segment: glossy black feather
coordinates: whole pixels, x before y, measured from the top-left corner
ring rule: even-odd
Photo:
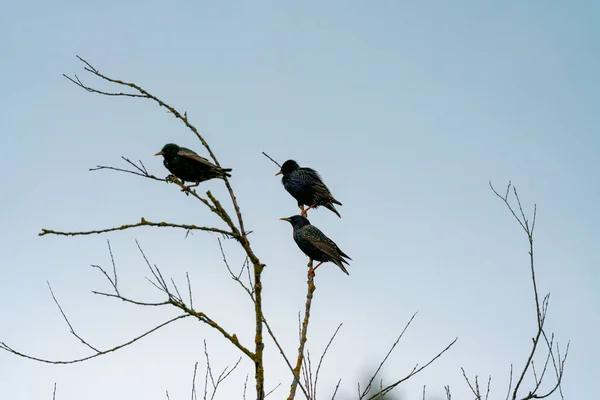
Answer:
[[[346,254],[330,239],[317,228],[309,223],[308,219],[299,215],[295,215],[286,219],[293,227],[293,236],[295,241],[298,246],[310,259],[321,262],[332,262],[338,266],[344,272],[349,275],[343,264],[349,264],[345,259],[352,259]]]
[[[281,166],[282,179],[282,183],[287,191],[296,199],[299,207],[304,205],[309,206],[316,204],[315,208],[322,206],[334,212],[337,216],[341,218],[341,216],[333,204],[343,205],[342,203],[335,199],[327,187],[323,182],[318,172],[313,169],[306,167],[300,167],[295,160],[288,160]]]
[[[197,183],[209,180],[215,178],[219,178],[223,179],[226,175],[228,177],[232,176],[228,173],[231,169],[220,168],[191,150],[174,144],[166,144],[158,154],[164,156],[163,164],[171,173],[184,182],[192,182]]]

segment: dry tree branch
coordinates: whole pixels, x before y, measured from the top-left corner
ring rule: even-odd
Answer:
[[[272,161],[274,163],[280,168],[281,168],[281,165],[276,161],[268,155],[263,151],[262,154]]]
[[[263,314],[263,322],[266,328],[269,335],[272,339],[280,352],[293,376],[294,376],[294,369],[291,364],[288,358],[272,330],[268,323],[266,319]],[[304,394],[307,399],[311,399],[310,398],[307,391],[299,381],[299,385]]]
[[[307,355],[303,361],[302,372],[308,394],[300,382],[299,384],[304,393],[306,398],[310,400],[315,400],[317,396],[317,386],[320,369],[325,356],[343,324],[341,322],[335,330],[320,357],[313,380],[312,365],[310,355],[310,353],[307,349]],[[293,373],[293,370],[286,357],[286,361]],[[278,346],[280,345],[276,342]]]
[[[108,170],[113,170],[119,172],[127,173],[146,178],[158,181],[169,182],[169,180],[165,178],[159,178],[153,175],[149,174],[142,162],[140,160],[140,167],[129,159],[123,156],[120,157],[136,169],[137,170],[129,170],[110,166],[98,165],[94,168],[90,168],[89,171]]]
[[[519,390],[530,367],[531,367],[535,385],[533,389],[522,399],[525,400],[548,397],[558,389],[562,397],[562,391],[561,384],[564,371],[563,367],[567,357],[569,344],[568,345],[564,357],[560,358],[560,350],[557,345],[558,360],[555,355],[552,344],[553,342],[553,334],[551,340],[548,339],[544,326],[549,302],[549,294],[545,295],[540,304],[536,278],[533,246],[534,242],[533,236],[537,214],[537,208],[534,203],[533,214],[531,224],[525,215],[517,190],[509,181],[505,194],[501,195],[497,192],[490,181],[489,186],[495,195],[500,198],[517,221],[526,234],[529,242],[529,261],[531,278],[533,289],[536,308],[537,331],[533,339],[532,347],[522,370],[512,392],[512,400],[517,400]],[[556,383],[551,390],[544,394],[540,395],[536,393],[540,388],[550,359],[552,359],[556,377]],[[542,372],[539,377],[535,369],[534,358],[542,336],[547,346],[549,354],[547,355]],[[519,210],[519,215],[514,209],[509,200],[509,196],[511,188]],[[512,381],[512,364],[510,378],[507,400],[510,396]]]
[[[341,378],[340,378],[337,383],[333,393],[332,398],[331,400],[335,400],[335,397],[338,391],[339,387],[341,383]]]
[[[246,394],[248,378],[248,374],[246,374],[245,383],[244,381],[243,396],[243,400],[246,400]]]
[[[50,291],[52,297],[55,303],[59,309],[65,321],[69,327],[70,333],[72,334],[84,344],[92,350],[96,352],[101,352],[96,348],[94,347],[86,341],[80,336],[76,333],[73,327],[56,298],[49,282],[47,280],[47,284]]]
[[[205,382],[205,392],[204,398],[207,399],[207,378],[210,377],[210,381],[212,386],[212,393],[210,399],[213,400],[220,384],[227,379],[230,375],[238,366],[241,361],[241,356],[233,366],[234,367],[226,366],[216,379],[213,374],[207,347],[206,340],[204,340],[204,350],[206,361],[207,368]],[[194,371],[194,378],[195,380],[196,371]]]
[[[83,358],[64,361],[59,360],[57,361],[39,358],[22,353],[12,348],[3,342],[0,342],[0,349],[4,350],[21,357],[39,362],[51,364],[71,364],[86,361],[93,358],[113,352],[130,345],[150,334],[167,325],[180,319],[189,317],[191,315],[184,314],[169,320],[155,327],[141,335],[125,343],[106,350],[100,351],[92,355]]]
[[[325,356],[326,355],[329,348],[333,342],[343,324],[344,323],[340,323],[334,332],[328,343],[325,348],[319,360],[319,361],[315,375],[315,381],[314,379],[312,398],[316,400],[317,387],[318,379],[321,366]]]
[[[219,247],[222,257],[224,263],[227,269],[233,280],[237,282],[244,290],[248,294],[252,301],[254,301],[254,294],[252,290],[241,280],[241,276],[243,272],[246,262],[243,263],[242,269],[238,275],[234,274],[228,262],[220,239],[216,239],[218,240]],[[251,281],[249,285],[252,285]]]
[[[195,317],[200,321],[205,323],[219,332],[235,346],[251,359],[252,361],[256,362],[256,354],[250,351],[248,348],[241,344],[235,334],[231,334],[218,323],[207,316],[204,312],[198,311],[187,306],[180,295],[175,295],[171,292],[158,267],[152,266],[140,245],[136,239],[136,243],[147,265],[154,277],[157,283],[150,281],[157,288],[168,296],[168,300],[166,303],[170,304],[182,310],[187,314]],[[120,296],[112,296],[120,298],[124,299]],[[133,302],[128,299],[124,300],[126,301]]]
[[[440,357],[446,352],[455,344],[459,337],[457,337],[435,356],[427,362],[427,363],[420,367],[416,364],[412,371],[404,377],[393,383],[387,386],[374,395],[368,398],[368,400],[381,399],[388,393],[400,384],[425,369]]]
[[[288,400],[293,400],[295,396],[297,386],[300,381],[300,376],[301,368],[304,356],[304,349],[307,338],[307,332],[310,316],[310,312],[313,296],[316,289],[314,282],[315,272],[308,274],[307,284],[308,288],[305,306],[304,318],[302,322],[298,351],[298,354],[295,366],[293,370],[293,380],[290,389]]]
[[[362,393],[359,393],[359,400],[365,398],[372,388],[372,384],[385,363],[401,339],[408,328],[411,324],[418,312],[415,312],[409,320],[393,344],[384,358],[379,365],[375,372],[372,376]]]
[[[510,365],[509,379],[508,392],[507,390],[506,400],[509,400],[510,395],[512,386],[513,372],[513,364]]]
[[[98,230],[94,230],[77,232],[64,232],[47,229],[43,229],[37,236],[42,236],[50,234],[64,236],[77,236],[106,233],[116,231],[120,231],[133,228],[145,226],[160,227],[168,227],[184,229],[189,231],[196,230],[217,233],[230,237],[235,235],[231,232],[212,227],[183,224],[179,224],[163,222],[152,222],[147,220],[142,217],[140,223],[130,224],[126,224],[116,227]]]
[[[265,394],[265,398],[269,396],[271,394],[277,389],[281,386],[281,382],[279,383],[272,389]]]
[[[197,400],[196,384],[196,380],[197,372],[198,362],[195,362],[194,368],[192,381],[191,400]]]
[[[470,381],[466,374],[465,370],[461,366],[461,369],[463,377],[467,383],[471,391],[474,395],[475,396],[475,400],[488,400],[490,390],[491,386],[491,374],[488,378],[486,393],[485,398],[483,398],[480,389],[479,384],[478,377],[479,376],[475,375],[475,385],[473,386]]]
[[[206,205],[211,211],[215,212],[214,207],[205,199],[198,195],[195,189],[187,187],[184,183],[175,176],[171,174],[164,178],[159,178],[153,175],[149,174],[146,168],[141,160],[139,161],[140,165],[138,165],[127,158],[122,156],[121,158],[134,167],[136,170],[131,170],[110,166],[98,165],[94,168],[90,168],[89,171],[106,170],[111,170],[119,172],[127,173],[146,178],[162,182],[173,183],[180,187],[183,192],[187,195],[191,195]]]

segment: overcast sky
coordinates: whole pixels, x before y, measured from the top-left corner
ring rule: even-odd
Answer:
[[[510,179],[520,192],[526,214],[538,205],[535,245],[539,291],[552,293],[547,323],[562,345],[572,340],[563,389],[566,399],[586,399],[597,393],[599,312],[600,134],[599,25],[600,3],[591,1],[420,2],[162,1],[41,2],[28,0],[0,4],[0,67],[1,226],[0,341],[37,357],[66,360],[92,354],[69,331],[47,288],[47,280],[78,333],[98,349],[116,346],[179,314],[173,308],[142,308],[90,293],[111,288],[91,263],[111,267],[105,240],[111,239],[122,293],[143,301],[164,300],[144,278],[150,274],[134,242],[137,238],[148,258],[183,287],[188,270],[194,289],[194,306],[222,323],[245,343],[253,343],[252,305],[224,268],[215,235],[153,228],[74,238],[37,236],[41,228],[64,230],[98,229],[147,220],[221,226],[218,218],[175,186],[110,171],[89,172],[97,163],[126,168],[121,156],[143,161],[151,173],[163,177],[168,174],[156,152],[171,141],[207,155],[195,136],[169,113],[148,100],[106,97],[85,92],[61,76],[76,74],[88,84],[112,89],[83,71],[78,54],[109,76],[137,83],[188,115],[208,141],[224,167],[233,168],[231,179],[257,254],[267,266],[263,277],[265,312],[288,354],[296,354],[298,313],[305,303],[306,258],[293,242],[291,225],[278,219],[297,213],[296,201],[283,190],[275,165],[260,154],[263,150],[281,162],[289,158],[318,170],[337,199],[342,219],[324,209],[309,212],[309,219],[353,258],[347,276],[331,263],[319,267],[308,344],[312,354],[320,354],[339,322],[344,324],[321,369],[319,393],[327,399],[341,377],[340,399],[355,398],[356,382],[382,358],[413,313],[419,313],[383,372],[384,382],[405,375],[417,362],[423,364],[457,336],[459,341],[444,357],[398,390],[409,399],[418,398],[425,383],[431,399],[441,399],[447,384],[457,399],[470,398],[459,368],[492,380],[492,399],[504,398],[511,362],[518,371],[525,363],[536,326],[525,233],[487,185],[490,180],[502,191]],[[199,374],[204,377],[204,338],[207,342],[215,370],[237,361],[237,350],[207,326],[190,319],[175,323],[123,350],[80,364],[61,366],[41,364],[0,351],[0,399],[50,399],[56,381],[58,400],[143,399],[189,399],[194,361],[200,361]],[[267,391],[282,382],[271,398],[285,398],[291,375],[270,340],[266,339]],[[241,399],[246,372],[253,376],[252,364],[245,358],[220,393],[222,399]],[[202,183],[200,192],[210,189],[232,211],[222,181]],[[244,259],[233,242],[224,245],[236,269]]]

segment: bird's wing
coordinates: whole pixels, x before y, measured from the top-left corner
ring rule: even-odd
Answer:
[[[330,192],[327,186],[323,182],[321,177],[318,172],[313,169],[305,167],[301,169],[303,174],[302,174],[305,180],[310,182],[315,194],[320,197],[327,199],[334,199]]]
[[[316,248],[332,258],[336,259],[340,257],[337,245],[317,228],[311,225],[306,227],[305,227],[310,239],[310,241]]]
[[[196,153],[193,151],[189,149],[181,147],[177,154],[184,157],[191,159],[200,163],[207,167],[212,168],[217,168],[217,167],[205,158],[200,156]]]

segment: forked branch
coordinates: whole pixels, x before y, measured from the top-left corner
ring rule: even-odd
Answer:
[[[548,397],[558,390],[563,399],[561,385],[564,372],[564,365],[568,355],[569,343],[567,343],[565,352],[562,357],[557,343],[555,351],[553,344],[554,340],[554,335],[549,340],[545,330],[545,324],[549,301],[549,293],[540,301],[536,277],[534,253],[534,232],[537,214],[537,208],[534,204],[531,222],[526,216],[516,188],[509,182],[504,194],[500,194],[493,186],[489,181],[489,186],[493,192],[506,206],[528,237],[529,249],[529,265],[536,310],[537,329],[533,339],[531,349],[522,370],[518,375],[514,388],[512,388],[513,368],[511,364],[508,393],[506,397],[515,400],[520,397],[519,393],[528,372],[532,371],[534,386],[521,400],[535,399]],[[550,361],[554,369],[556,381],[552,387],[544,393],[539,393]],[[534,359],[542,339],[548,351],[541,371],[536,371]],[[513,207],[510,200],[511,188],[517,208]],[[465,378],[473,391],[478,393],[478,387],[474,390],[465,373]],[[477,384],[477,376],[474,380]]]

